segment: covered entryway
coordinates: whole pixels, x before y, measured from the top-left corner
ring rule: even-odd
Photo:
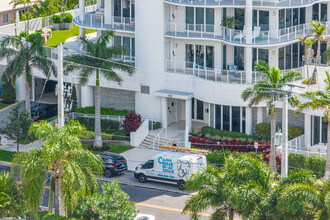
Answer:
[[[35,101],[48,104],[57,104],[57,97],[55,93],[55,92],[57,81],[49,80],[48,79],[47,83],[45,79],[35,77],[34,80],[34,84],[32,92],[33,101]],[[46,82],[46,86],[45,84]]]

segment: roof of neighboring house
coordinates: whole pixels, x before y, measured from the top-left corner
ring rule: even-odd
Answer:
[[[13,10],[13,4],[11,4],[9,3],[13,0],[0,0],[0,13],[3,12],[9,11]],[[17,6],[16,9],[20,9],[24,8],[23,4],[22,6]]]

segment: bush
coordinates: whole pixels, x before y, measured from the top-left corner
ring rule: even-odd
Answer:
[[[289,140],[296,138],[302,135],[303,133],[303,128],[296,126],[290,126],[292,127],[288,127],[288,132]]]
[[[51,17],[51,21],[56,24],[62,23],[62,16],[60,15],[54,15],[52,16]]]
[[[26,37],[26,41],[33,43],[41,43],[43,39],[41,34],[40,32],[36,32],[31,34],[27,36]]]
[[[15,102],[16,98],[16,91],[14,87],[12,86],[11,82],[7,81],[5,81],[2,87],[2,98],[4,103],[8,103],[10,104]]]
[[[160,122],[150,121],[149,122],[149,127],[150,129],[153,128],[151,129],[156,130],[160,128],[161,128],[161,123]]]
[[[64,13],[63,16],[63,22],[71,23],[73,21],[73,17],[72,14],[68,13]]]
[[[305,155],[297,154],[290,153],[289,156],[288,164],[290,169],[294,170],[297,169],[304,169],[308,170],[313,171],[315,175],[319,178],[323,177],[325,172],[326,157],[310,156]]]
[[[101,119],[101,129],[111,129],[118,130],[120,125],[118,121],[111,120],[105,119]],[[95,128],[95,120],[94,118],[78,117],[74,120],[77,120],[82,124],[86,126],[88,128]]]
[[[303,79],[302,83],[308,85],[310,81],[311,78],[308,78],[304,80]],[[316,83],[316,77],[314,77],[311,83],[311,85],[317,84]]]
[[[205,136],[208,134],[212,136],[213,138],[217,136],[222,138],[225,137],[229,139],[245,139],[258,140],[258,138],[256,136],[248,135],[247,134],[233,131],[229,131],[216,129],[206,126],[201,129],[201,133]]]
[[[117,110],[113,108],[101,108],[101,115],[111,115],[124,116],[128,114],[133,111],[123,110]],[[95,114],[95,107],[93,106],[89,106],[91,107],[77,108],[76,107],[75,112],[79,113],[90,114]]]
[[[19,33],[17,37],[19,38],[26,37],[27,36],[27,32],[25,31],[21,31],[23,32]]]
[[[132,112],[125,116],[125,121],[124,119],[123,124],[122,126],[127,134],[128,134],[135,131],[139,128],[141,121],[142,117],[138,114]]]
[[[269,141],[270,139],[271,127],[270,123],[260,123],[256,125],[256,133],[257,135],[260,139]]]

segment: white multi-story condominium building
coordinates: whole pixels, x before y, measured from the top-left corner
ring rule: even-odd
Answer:
[[[306,70],[303,59],[305,49],[295,37],[311,34],[311,27],[308,23],[313,20],[321,21],[328,25],[329,1],[315,0],[175,0],[98,0],[96,6],[91,10],[87,10],[85,0],[80,0],[73,22],[81,28],[82,36],[85,28],[97,29],[99,34],[104,30],[115,29],[114,45],[122,45],[128,49],[125,59],[135,62],[136,72],[133,77],[125,77],[122,85],[103,81],[102,106],[133,109],[143,117],[158,121],[165,127],[175,122],[185,121],[185,127],[190,130],[195,122],[201,122],[214,128],[253,134],[257,123],[271,121],[265,112],[266,102],[250,109],[241,97],[242,91],[258,80],[258,76],[253,70],[253,65],[256,60],[266,60],[270,65],[283,70],[295,69],[305,74]],[[306,145],[326,143],[327,125],[322,119],[322,111],[306,111],[296,116],[292,107],[289,111],[289,126],[299,126],[304,128]],[[81,87],[80,102],[82,106],[93,105],[93,85]],[[234,27],[223,27],[223,20],[229,17],[235,17],[240,23]],[[281,123],[281,103],[278,104],[278,123]],[[321,54],[327,48],[327,43],[321,43]]]

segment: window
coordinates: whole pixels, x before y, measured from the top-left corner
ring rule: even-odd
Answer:
[[[255,26],[259,26],[261,27],[261,31],[268,31],[269,29],[269,11],[257,10],[253,10],[253,27]]]
[[[235,17],[238,21],[239,22],[239,26],[238,27],[234,27],[236,28],[234,29],[243,30],[245,22],[245,11],[246,10],[242,9],[235,8]]]
[[[126,37],[120,36],[114,36],[114,46],[121,47],[123,47],[125,49],[125,53],[123,55],[127,57],[135,57],[135,38]]]
[[[304,54],[304,47],[299,45],[301,44],[299,43],[294,43],[296,44],[289,45],[285,47],[279,48],[278,52],[279,56],[278,58],[279,66],[280,69],[283,70],[296,68],[302,66],[303,62],[302,57]]]
[[[240,107],[238,107],[232,106],[232,117],[231,115],[232,121],[232,131],[235,131],[240,132],[240,118],[241,120],[240,113]]]
[[[319,20],[319,4],[314,4],[312,8],[312,16],[313,20]]]
[[[321,9],[321,16],[319,20],[321,20],[321,22],[323,22],[327,21],[327,4],[320,4],[321,6],[320,5]]]
[[[280,48],[279,49],[279,56],[278,54],[279,58],[278,57],[279,61],[279,65],[278,63],[280,69],[283,70],[285,69],[284,61],[285,57],[284,51],[284,47]]]
[[[222,52],[222,56],[223,54],[222,59],[223,69],[226,70],[227,69],[226,54],[226,45],[223,45],[222,50],[223,48]]]
[[[298,51],[299,47],[298,44],[293,44],[292,47],[292,68],[298,68],[299,64],[298,62],[299,58]]]
[[[283,9],[279,10],[279,29],[287,28],[293,26],[301,24],[305,24],[306,18],[306,8],[299,8],[301,9],[296,8],[292,9],[288,8],[289,9]]]
[[[3,14],[3,23],[7,23],[9,21],[8,16],[8,14]]]
[[[113,4],[115,21],[121,21],[121,19],[122,17],[127,18],[134,18],[135,16],[135,0],[113,0],[114,3]]]
[[[195,100],[196,99],[192,98],[192,119],[196,118],[195,117]]]
[[[291,63],[292,54],[291,49],[291,45],[287,45],[289,46],[286,46],[285,51],[286,49],[285,64],[285,69],[290,69],[292,68]]]
[[[256,61],[263,60],[268,63],[269,62],[268,55],[268,49],[261,49],[253,48],[253,68],[254,70],[255,63]]]
[[[193,68],[194,58],[194,45],[190,44],[186,44],[186,67],[189,68]]]
[[[230,129],[230,106],[223,106],[223,130],[225,130],[229,131]]]
[[[239,47],[235,46],[234,49],[234,65],[236,65],[238,70],[244,70],[244,47]]]
[[[217,129],[221,129],[221,120],[222,116],[221,118],[222,114],[221,109],[221,105],[215,105],[215,128]]]
[[[154,160],[149,160],[143,165],[143,169],[152,169],[154,166]]]
[[[186,29],[191,30],[199,31],[214,32],[214,9],[210,8],[200,8],[186,7]]]
[[[196,45],[190,44],[186,44],[186,59],[185,57],[186,63],[186,67],[189,68],[193,68],[195,64],[199,68],[203,68],[205,67],[210,68],[214,68],[214,47],[212,46]]]
[[[206,46],[206,65],[204,65],[208,68],[214,68],[214,47],[212,46]]]
[[[316,116],[313,116],[313,129],[314,127],[313,132],[314,130],[313,135],[313,145],[321,143],[320,142],[320,117]]]
[[[246,127],[245,129],[246,125],[245,127],[246,123],[246,108],[244,107],[242,107],[242,132],[245,133],[246,131]]]
[[[150,87],[148,86],[142,86],[141,84],[141,93],[144,94],[150,94]]]
[[[117,17],[121,17],[121,0],[114,0],[114,16]]]
[[[306,23],[306,8],[300,8],[299,11],[300,15],[299,13],[299,24],[303,24]]]
[[[204,46],[202,45],[195,45],[196,49],[196,64],[200,66],[204,67]]]
[[[128,37],[123,37],[123,46],[125,49],[125,54],[123,55],[128,56],[130,56],[130,51],[131,53],[130,48],[131,48],[130,45],[130,38]]]

